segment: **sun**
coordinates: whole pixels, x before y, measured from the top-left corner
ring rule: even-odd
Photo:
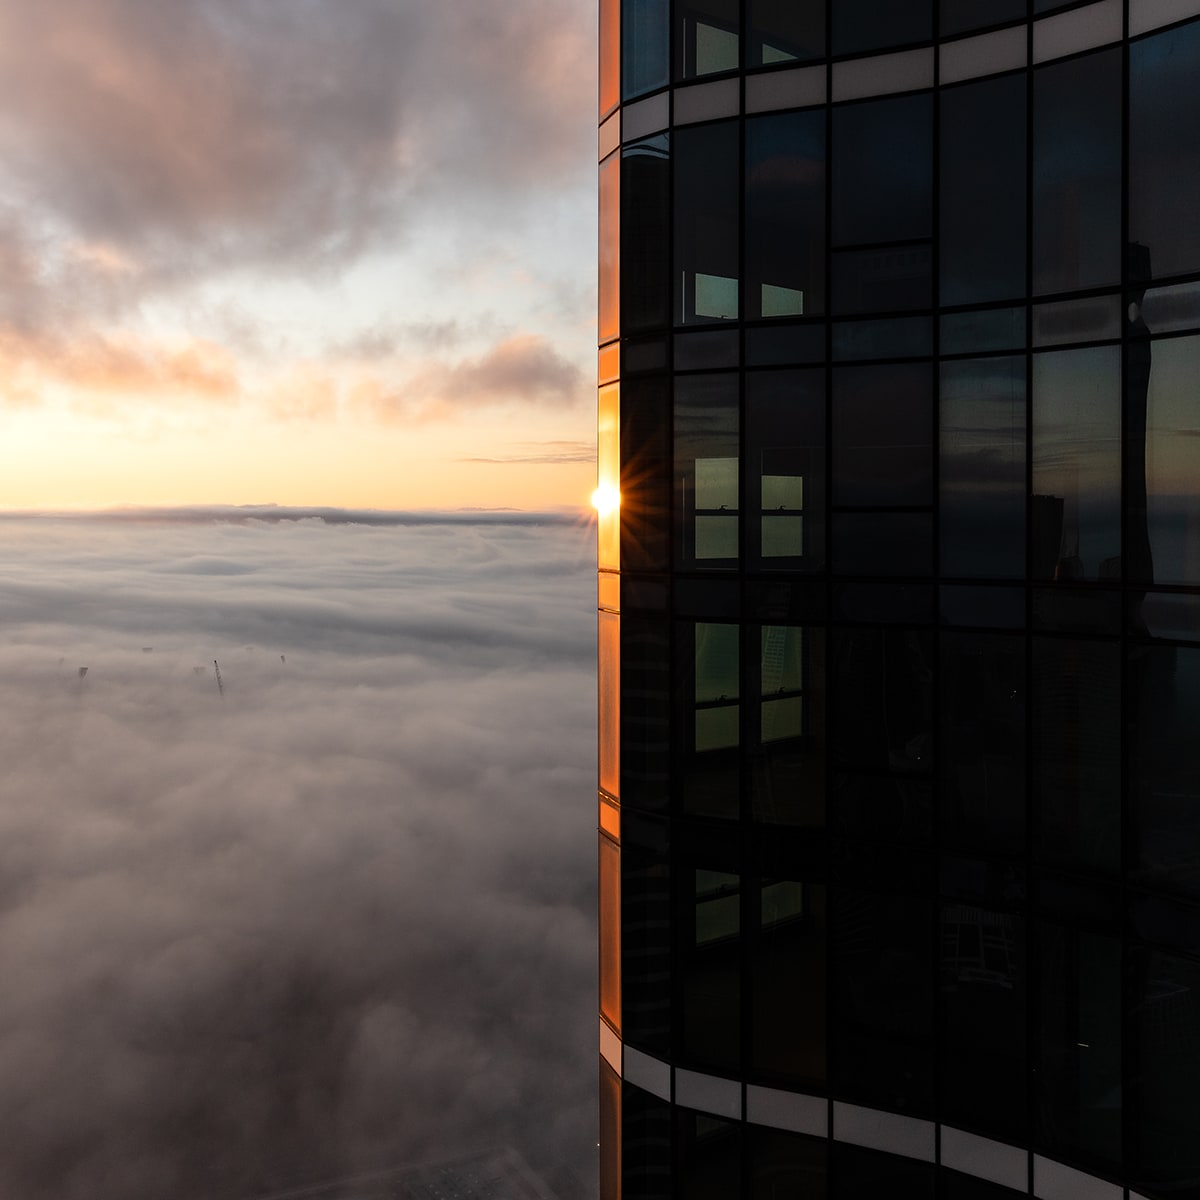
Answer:
[[[610,484],[601,484],[593,492],[591,496],[591,503],[600,516],[609,515],[619,508],[620,502],[620,494],[618,489]]]

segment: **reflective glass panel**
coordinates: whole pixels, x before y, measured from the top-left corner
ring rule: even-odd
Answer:
[[[599,950],[600,1002],[601,1012],[619,1032],[621,1027],[621,988],[620,967],[621,963],[620,906],[620,852],[617,846],[604,836],[599,837]]]
[[[1016,855],[1024,851],[1026,796],[1026,748],[1025,727],[1028,706],[1025,675],[1025,640],[1019,637],[967,633],[941,635],[941,726],[944,751],[942,766],[942,821],[945,840],[951,845]]]
[[[932,0],[840,0],[832,6],[833,36],[833,51],[835,55],[852,54],[927,40],[932,37]]]
[[[620,851],[622,1037],[625,1043],[657,1057],[671,1056],[672,934],[672,905],[669,874],[669,848],[665,823],[643,819],[623,812],[623,839]]]
[[[1003,1137],[1020,1139],[1027,1125],[1026,1017],[1027,979],[1024,921],[1012,914],[959,904],[944,905],[941,916],[941,1013],[940,1030],[942,1098],[958,1123]]]
[[[1128,535],[1131,540],[1148,538],[1150,558],[1135,576],[1161,584],[1200,584],[1200,336],[1149,341],[1148,386],[1145,395],[1141,395],[1142,380],[1135,368],[1136,351],[1147,352],[1147,346],[1131,347],[1127,363],[1127,447],[1129,514]],[[1142,464],[1146,491],[1144,507],[1140,493]],[[1141,513],[1145,512],[1145,529],[1138,528]]]
[[[747,1127],[750,1150],[752,1200],[782,1200],[786,1197],[802,1197],[806,1200],[825,1200],[827,1189],[826,1181],[828,1152],[826,1143],[820,1139],[752,1125]]]
[[[670,1104],[625,1081],[622,1087],[622,1137],[621,1154],[622,1196],[630,1200],[670,1200],[673,1194],[672,1181],[674,1174],[672,1155],[672,1109]]]
[[[1036,855],[1042,862],[1109,872],[1119,869],[1121,852],[1120,819],[1121,722],[1120,717],[1120,651],[1116,642],[1037,637],[1033,639],[1033,705],[1032,740]]]
[[[1131,240],[1148,247],[1150,269],[1155,277],[1200,271],[1200,223],[1196,219],[1196,199],[1200,192],[1200,90],[1196,86],[1196,66],[1200,59],[1200,21],[1178,27],[1130,44],[1130,158],[1129,224]]]
[[[745,220],[746,318],[812,315],[824,312],[825,148],[825,114],[820,111],[748,119],[746,123]]]
[[[1023,578],[1025,573],[1026,360],[1023,356],[942,363],[940,374],[940,550],[942,575],[982,578]]]
[[[684,324],[737,319],[739,312],[739,143],[737,122],[727,122],[676,130],[673,147],[675,196],[674,235],[675,320]]]
[[[619,796],[620,746],[620,615],[601,611],[598,615],[599,668],[598,673],[599,779],[600,787],[613,796]]]
[[[621,47],[622,97],[626,100],[668,84],[669,67],[668,0],[622,0],[621,23]]]
[[[617,106],[620,96],[620,16],[621,0],[600,0],[599,39],[599,115],[602,120]]]
[[[747,66],[753,67],[825,57],[825,0],[747,0]]]
[[[1121,267],[1121,50],[1116,48],[1038,68],[1034,76],[1033,171],[1033,290],[1040,294],[1117,284]]]
[[[620,558],[625,571],[664,571],[668,569],[669,519],[672,472],[670,453],[671,413],[669,381],[661,378],[628,380],[621,385],[620,436],[621,440],[620,507],[621,541]]]
[[[739,0],[676,0],[675,79],[684,80],[721,72],[738,70],[739,62]]]
[[[676,1113],[677,1194],[681,1200],[730,1200],[740,1195],[741,1169],[741,1127],[738,1123],[680,1109]]]
[[[698,868],[686,872],[680,908],[683,1003],[683,1040],[686,1059],[697,1066],[734,1069],[740,1061],[740,987],[741,875],[715,868]]]
[[[931,236],[932,186],[932,104],[929,95],[913,95],[848,105],[833,109],[832,234],[835,245],[890,243]],[[892,0],[882,0],[882,8],[902,8]],[[852,5],[835,7],[835,13],[845,13]]]
[[[624,146],[621,157],[621,310],[622,332],[628,334],[670,326],[670,176],[669,135],[661,134]]]
[[[675,384],[675,490],[677,509],[677,562],[682,567],[736,566],[739,539],[738,376],[732,373],[678,377]]]
[[[932,457],[930,419],[932,404],[931,368],[927,362],[885,366],[840,366],[833,371],[833,402],[834,504],[846,506],[926,506],[932,501]]]
[[[825,371],[820,369],[789,371],[750,372],[745,377],[746,448],[745,457],[749,493],[746,526],[749,562],[757,569],[817,571],[824,566],[825,462]]]
[[[619,497],[620,477],[619,456],[620,448],[619,425],[619,383],[600,388],[598,398],[598,426],[597,449],[598,459],[597,482],[598,563],[600,567],[619,568],[620,516],[619,505],[613,503],[613,496]]]
[[[940,35],[944,37],[965,33],[1007,22],[1020,20],[1027,15],[1027,0],[940,0]]]
[[[940,208],[940,304],[949,305],[1000,300],[1025,294],[1026,222],[1026,79],[1022,73],[945,90],[941,97]]]
[[[602,343],[617,337],[620,331],[619,320],[619,292],[620,270],[619,249],[620,227],[620,156],[614,153],[604,160],[599,166],[599,255],[598,278],[598,341]]]
[[[1092,1160],[1102,1164],[1120,1164],[1122,1151],[1121,1022],[1121,948],[1119,939],[1047,923],[1039,925],[1036,1090],[1037,1136],[1041,1145],[1065,1158]]]
[[[1200,896],[1200,857],[1196,852],[1196,822],[1200,807],[1200,744],[1197,740],[1197,715],[1200,711],[1200,648],[1156,645],[1138,648],[1127,661],[1128,684],[1133,700],[1130,777],[1133,791],[1131,802],[1136,843],[1135,860],[1142,880],[1164,890]]]
[[[623,806],[660,811],[667,807],[669,796],[670,699],[669,628],[665,617],[627,610],[621,618],[620,703],[620,732],[621,798]]]
[[[1119,578],[1121,545],[1120,511],[1121,453],[1120,347],[1097,348],[1039,354],[1033,357],[1033,538],[1031,571],[1035,578],[1051,578],[1061,581]]]

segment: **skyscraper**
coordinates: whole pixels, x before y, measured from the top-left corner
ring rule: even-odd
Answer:
[[[1200,1197],[1200,0],[600,0],[599,476],[622,500],[599,524],[602,1195],[607,1198],[801,1197],[1092,1200]]]

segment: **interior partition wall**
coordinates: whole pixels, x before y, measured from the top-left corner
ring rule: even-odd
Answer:
[[[600,1187],[605,1200],[860,1198],[1195,1200],[1200,1197],[1200,0],[600,0],[599,475],[622,500],[599,520]]]

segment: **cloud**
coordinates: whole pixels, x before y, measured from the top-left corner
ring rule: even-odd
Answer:
[[[503,464],[554,465],[596,462],[596,448],[594,443],[571,441],[547,441],[524,444],[524,449],[502,457],[469,457],[458,460],[464,462]]]
[[[592,392],[581,368],[558,352],[544,336],[524,332],[503,339],[478,356],[449,363],[436,361],[418,367],[409,377],[391,388],[375,380],[360,385],[355,401],[385,420],[418,421],[444,419],[476,408],[513,406],[574,408],[585,402]]]
[[[594,710],[591,540],[582,526],[479,523],[362,526],[306,518],[205,525],[195,514],[175,522],[7,520],[0,734],[6,781],[0,816],[0,952],[10,966],[0,1004],[0,1111],[8,1127],[0,1191],[26,1200],[246,1196],[486,1145],[513,1144],[566,1195],[594,1190]],[[218,694],[211,660],[219,660],[226,694]]]

